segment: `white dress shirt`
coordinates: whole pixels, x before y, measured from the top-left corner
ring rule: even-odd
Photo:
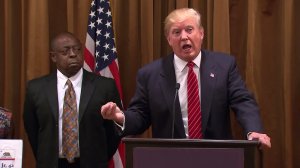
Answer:
[[[58,70],[57,71],[57,90],[58,96],[59,114],[58,118],[59,122],[59,155],[61,159],[63,157],[62,152],[62,124],[63,108],[65,92],[67,90],[68,86],[66,85],[66,81],[69,79],[72,83],[76,95],[77,111],[78,116],[79,114],[79,104],[80,100],[81,90],[83,75],[83,71],[81,68],[75,75],[69,78],[64,75]],[[77,126],[79,127],[79,123],[77,123]],[[78,128],[78,132],[79,132],[79,128]],[[78,144],[79,146],[79,141]]]

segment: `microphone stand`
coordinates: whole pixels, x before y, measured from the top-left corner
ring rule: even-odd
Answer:
[[[176,83],[175,89],[176,89],[174,97],[173,106],[172,121],[172,140],[174,137],[174,129],[175,119],[175,115],[176,111],[175,110],[176,100],[178,95],[178,91],[180,87],[180,84],[178,83]]]

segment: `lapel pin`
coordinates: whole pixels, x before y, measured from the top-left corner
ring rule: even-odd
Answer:
[[[210,75],[213,79],[215,76],[213,73],[210,73]]]

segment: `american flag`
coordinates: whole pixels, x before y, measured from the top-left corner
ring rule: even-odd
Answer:
[[[113,30],[112,17],[109,0],[94,0],[91,2],[91,6],[88,21],[88,27],[85,45],[84,56],[84,67],[85,69],[100,75],[112,78],[115,80],[121,98],[122,100],[122,93],[120,81],[118,62]],[[113,159],[110,163],[109,168],[123,168],[124,159],[124,144],[120,143],[119,147],[116,153],[114,154]]]

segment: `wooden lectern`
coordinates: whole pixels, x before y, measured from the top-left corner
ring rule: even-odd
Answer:
[[[140,138],[124,138],[123,141],[125,145],[126,168],[262,168],[261,151],[258,149],[259,143],[258,141],[239,140],[202,140],[180,139],[158,139],[150,138],[152,139]]]

